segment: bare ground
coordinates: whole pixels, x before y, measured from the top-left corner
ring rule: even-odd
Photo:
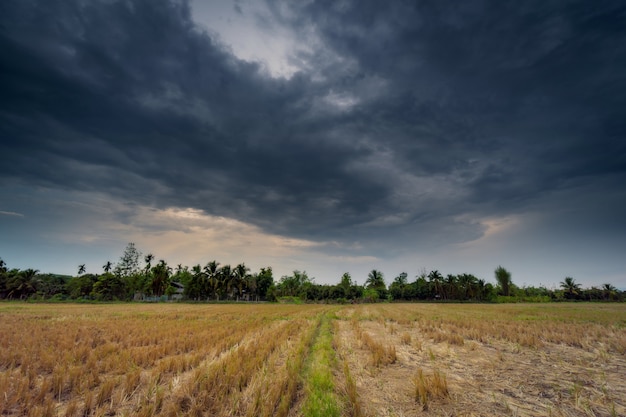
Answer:
[[[368,312],[366,307],[359,306],[359,329],[388,346],[395,345],[397,357],[396,363],[378,367],[372,364],[371,353],[362,342],[350,318],[355,312],[349,309],[342,311],[344,319],[339,322],[336,336],[339,340],[340,356],[348,362],[351,373],[356,382],[362,410],[366,416],[496,416],[500,415],[525,416],[626,416],[626,360],[623,354],[608,354],[601,346],[584,349],[560,344],[542,343],[540,347],[526,347],[496,338],[487,338],[483,341],[465,340],[455,343],[437,342],[414,321],[406,323],[391,323],[379,316],[377,311]],[[416,400],[414,380],[419,368],[426,376],[438,370],[447,377],[449,395],[444,398],[430,398],[425,407]],[[407,343],[407,333],[411,340]]]

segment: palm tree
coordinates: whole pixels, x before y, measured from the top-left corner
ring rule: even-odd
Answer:
[[[446,299],[456,299],[458,296],[458,281],[457,276],[452,274],[448,274],[444,280],[444,286],[446,294]]]
[[[7,284],[8,298],[18,297],[21,299],[28,297],[36,292],[39,281],[37,277],[39,270],[27,269],[22,271],[16,270],[11,271]]]
[[[464,273],[457,276],[461,293],[460,296],[464,299],[470,299],[474,297],[477,284],[478,280],[475,276],[471,274]]]
[[[108,260],[104,266],[103,264],[103,269],[105,273],[109,273],[111,271],[112,267],[112,263],[109,261]]]
[[[617,289],[616,287],[609,283],[604,283],[606,284],[603,284],[602,290],[604,294],[604,298],[608,300],[612,300],[615,297]]]
[[[477,295],[479,300],[483,300],[485,298],[486,294],[486,284],[485,280],[482,279],[478,279],[475,284],[476,292]]]
[[[250,269],[246,267],[244,263],[241,263],[236,266],[233,272],[233,283],[237,290],[237,299],[242,295],[244,287],[247,281],[249,274]]]
[[[207,298],[207,294],[206,274],[202,270],[201,266],[198,264],[193,266],[191,272],[191,277],[189,281],[185,286],[184,291],[186,297],[193,300],[202,299]]]
[[[147,275],[151,268],[151,263],[154,259],[154,255],[150,253],[146,255],[145,254],[144,260],[146,265],[145,266],[145,274]]]
[[[257,272],[252,274],[248,274],[246,278],[245,286],[247,289],[246,298],[249,302],[251,296],[253,301],[258,301],[258,276]]]
[[[407,285],[408,281],[408,275],[406,272],[402,272],[395,278],[394,279],[394,283],[396,283],[398,285],[403,286]]]
[[[5,298],[7,294],[7,285],[8,277],[6,264],[0,257],[0,299]]]
[[[386,285],[384,279],[383,273],[375,269],[373,269],[368,275],[368,277],[365,283],[367,288],[379,290],[386,290]]]
[[[165,260],[160,260],[158,264],[153,267],[151,271],[152,273],[152,280],[151,287],[153,294],[159,297],[162,296],[169,285],[169,280],[172,269],[167,264]]]
[[[230,265],[223,265],[219,270],[217,276],[217,287],[216,292],[225,296],[230,296],[231,294],[232,287],[234,275],[232,269]]]
[[[579,283],[578,285],[572,277],[566,277],[560,284],[561,288],[563,288],[566,294],[567,298],[573,298],[579,294],[581,287]]]
[[[444,294],[442,282],[443,282],[443,277],[441,273],[437,270],[433,270],[435,271],[431,271],[428,275],[429,282],[430,282],[436,294],[436,296],[442,297]]]
[[[86,269],[85,264],[82,264],[78,266],[78,275],[83,275],[86,271]]]
[[[204,268],[205,275],[206,279],[206,287],[205,291],[208,297],[209,294],[216,295],[219,300],[218,290],[219,288],[219,265],[220,265],[217,261],[213,260],[207,264]]]

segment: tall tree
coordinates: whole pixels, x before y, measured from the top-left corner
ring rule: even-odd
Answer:
[[[245,284],[246,292],[245,296],[247,301],[253,300],[254,301],[258,301],[258,273],[254,273],[252,274],[248,274],[246,280]]]
[[[78,275],[82,275],[86,272],[86,268],[85,264],[82,264],[78,266]]]
[[[512,283],[511,277],[511,273],[501,266],[498,266],[495,270],[495,277],[497,281],[504,296],[509,296]]]
[[[408,284],[408,278],[407,280],[408,274],[405,272],[403,272],[394,278],[393,282],[390,284],[389,289],[391,296],[395,299],[406,299],[406,288]]]
[[[220,280],[219,271],[219,267],[220,263],[214,260],[209,262],[208,262],[204,269],[206,276],[206,282],[205,280],[206,287],[205,291],[207,296],[212,295],[216,296],[219,300]]]
[[[5,262],[0,257],[0,299],[4,298],[7,296],[7,292],[8,270]]]
[[[353,284],[351,276],[348,272],[345,272],[342,276],[340,280],[340,282],[337,286],[339,290],[342,294],[341,297],[346,298],[351,298],[351,288]]]
[[[239,263],[233,271],[233,287],[237,294],[237,298],[242,297],[245,286],[248,280],[250,268],[246,267],[244,263]]]
[[[8,298],[14,298],[25,299],[36,293],[39,282],[38,277],[38,270],[32,269],[28,269],[20,271],[16,269],[9,272],[7,283]]]
[[[565,277],[564,281],[560,282],[560,285],[563,289],[567,298],[575,298],[579,295],[581,288],[580,284],[575,282],[574,278],[570,277]]]
[[[103,269],[105,273],[109,273],[112,269],[112,263],[109,261],[107,261],[103,267]]]
[[[110,273],[104,273],[98,277],[96,282],[93,285],[91,295],[97,299],[102,300],[110,300],[123,299],[125,295],[125,287],[121,277]]]
[[[282,276],[277,287],[278,295],[283,296],[296,296],[306,298],[308,294],[309,289],[312,284],[312,279],[308,277],[306,271],[294,270],[292,275],[288,276]]]
[[[76,299],[86,297],[92,294],[94,284],[98,281],[98,276],[91,274],[84,274],[84,275],[73,277],[69,280],[66,286],[68,291],[71,298]]]
[[[271,267],[267,267],[265,268],[261,268],[259,273],[257,277],[257,283],[256,281],[257,288],[257,292],[258,296],[262,298],[266,298],[272,287],[273,289],[274,283],[273,272]]]
[[[385,290],[386,286],[384,279],[383,273],[375,269],[373,269],[368,275],[365,284],[368,289]]]
[[[219,270],[217,274],[217,286],[216,293],[224,298],[229,297],[231,293],[233,281],[233,271],[231,266],[228,264],[222,266]]]
[[[476,290],[476,295],[478,299],[479,300],[483,300],[486,298],[487,292],[486,285],[486,281],[482,279],[478,279],[475,286]]]
[[[185,283],[184,292],[185,297],[194,300],[202,299],[206,299],[208,295],[208,290],[206,282],[206,275],[199,264],[196,265],[191,268],[191,277],[189,281]]]
[[[432,270],[428,275],[429,282],[434,292],[436,297],[444,297],[445,293],[443,287],[443,277],[441,273],[437,270]]]
[[[477,292],[478,280],[475,276],[471,274],[464,273],[457,276],[459,288],[460,293],[459,294],[461,299],[471,299],[475,297]]]
[[[145,267],[144,268],[146,275],[150,271],[152,267],[151,263],[154,259],[154,255],[151,253],[145,255],[144,258]]]
[[[66,277],[60,275],[52,274],[41,274],[37,277],[39,282],[38,284],[37,293],[45,298],[49,298],[56,295],[61,296],[67,295],[67,282]]]
[[[153,295],[159,297],[165,294],[165,290],[166,290],[170,283],[170,277],[172,269],[167,264],[165,260],[160,260],[158,264],[154,266],[151,270],[152,280],[151,284],[151,288]]]
[[[131,275],[135,275],[140,272],[139,261],[141,256],[141,252],[136,248],[134,243],[130,242],[127,245],[118,263],[115,268],[115,274],[123,278],[130,277]]]
[[[427,280],[428,276],[425,271],[416,276],[416,280],[410,285],[414,288],[413,292],[415,297],[419,299],[426,299],[430,298],[434,295],[434,291],[431,286]]]
[[[457,276],[452,274],[448,274],[444,280],[444,286],[447,299],[458,299],[458,280]]]
[[[616,287],[609,283],[604,283],[606,284],[603,284],[602,288],[604,299],[609,300],[613,300],[615,297],[617,292],[617,288]]]

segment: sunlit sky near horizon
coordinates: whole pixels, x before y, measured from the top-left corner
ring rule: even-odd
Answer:
[[[319,283],[337,283],[345,271],[362,284],[372,268],[382,271],[388,284],[400,273],[416,274],[436,269],[445,274],[471,273],[492,282],[498,264],[510,270],[514,284],[556,287],[568,275],[585,287],[607,283],[626,289],[626,5],[620,1],[494,1],[440,2],[233,0],[37,0],[28,2],[12,0],[0,3],[0,256],[10,268],[34,268],[44,272],[75,274],[80,263],[96,274],[107,261],[117,262],[128,242],[170,264],[245,263],[254,272],[271,265],[277,278],[302,269]]]

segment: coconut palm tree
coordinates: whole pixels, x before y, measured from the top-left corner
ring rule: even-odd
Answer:
[[[431,285],[437,297],[442,297],[445,295],[443,289],[443,277],[441,273],[437,270],[433,270],[428,274],[428,278]]]
[[[575,298],[579,293],[581,289],[581,286],[575,282],[574,278],[570,277],[565,277],[564,281],[560,282],[560,285],[563,289],[565,293],[567,298]]]
[[[604,298],[607,300],[611,300],[615,297],[617,289],[616,287],[609,283],[605,283],[602,287],[603,295],[604,293]]]
[[[486,281],[482,279],[478,279],[475,284],[476,292],[477,296],[479,300],[483,300],[485,298],[486,294]]]
[[[170,283],[170,277],[172,268],[168,266],[165,260],[160,260],[158,264],[154,266],[151,270],[152,274],[152,281],[150,286],[153,294],[159,297],[163,295]]]
[[[6,264],[0,257],[0,299],[5,298],[7,295],[7,285],[8,277]]]
[[[20,271],[16,269],[9,272],[9,276],[7,284],[8,298],[18,298],[23,299],[28,297],[36,292],[39,282],[37,277],[39,270],[29,269]]]
[[[246,294],[246,298],[249,302],[251,297],[253,301],[258,301],[258,273],[247,274],[246,280],[245,287],[247,291]]]
[[[151,263],[154,259],[154,255],[150,253],[146,255],[145,255],[144,259],[145,265],[144,272],[145,270],[145,275],[147,276],[152,267],[151,264]]]
[[[368,275],[365,284],[368,289],[385,290],[386,286],[384,279],[383,273],[375,269],[373,269]]]
[[[206,264],[204,268],[206,282],[206,286],[205,291],[207,296],[212,295],[216,295],[219,300],[219,286],[220,282],[219,277],[219,262],[213,260]]]
[[[202,299],[207,297],[207,292],[206,275],[199,264],[193,266],[191,272],[191,277],[189,281],[185,286],[184,293],[186,297],[193,300]]]
[[[233,285],[236,290],[237,294],[237,298],[241,297],[243,293],[244,288],[248,279],[250,269],[243,263],[237,265],[233,271]]]
[[[460,292],[459,296],[463,299],[470,299],[475,297],[478,280],[475,276],[471,274],[464,273],[457,276]]]
[[[223,265],[219,270],[217,276],[217,283],[218,281],[216,292],[226,297],[230,296],[232,291],[233,281],[234,276],[232,268],[230,265]]]
[[[457,276],[452,274],[448,274],[444,280],[444,286],[446,294],[446,299],[454,299],[458,298],[458,290],[459,282]]]

